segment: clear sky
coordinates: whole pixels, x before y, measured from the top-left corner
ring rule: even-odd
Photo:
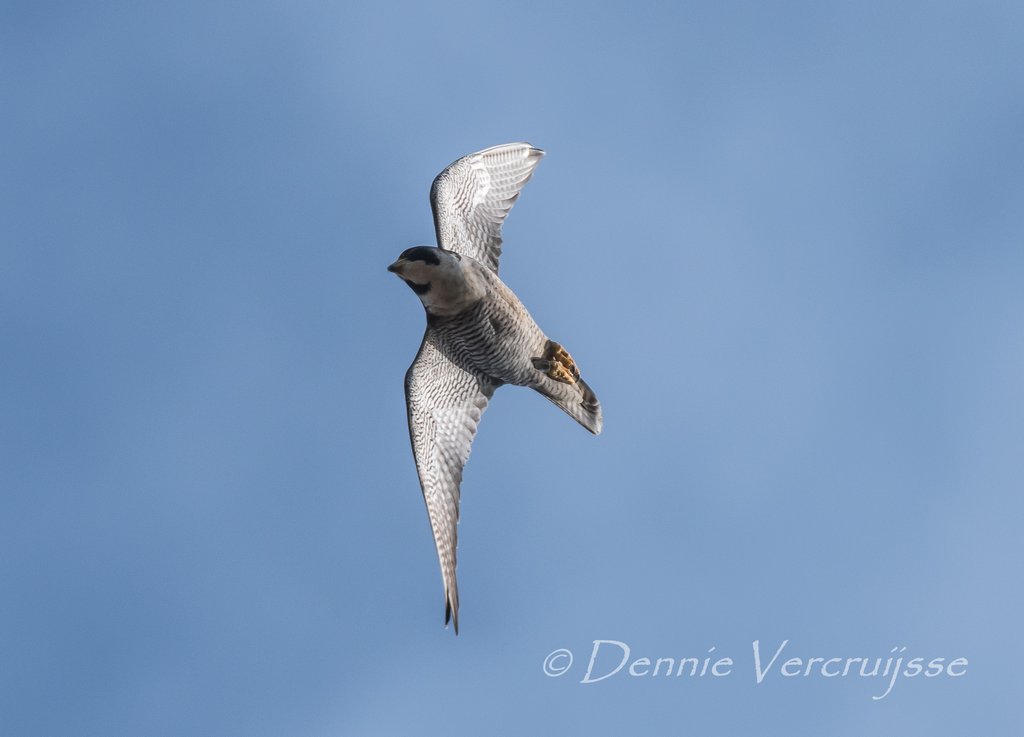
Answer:
[[[0,15],[0,732],[5,735],[287,737],[417,734],[1019,734],[1024,612],[1021,587],[1024,403],[1024,9],[1017,2],[422,3],[1,3]],[[402,382],[425,323],[418,299],[384,267],[409,245],[434,242],[427,193],[434,174],[460,154],[519,139],[549,151],[507,222],[502,275],[550,336],[570,349],[605,408],[605,432],[595,439],[540,397],[520,388],[501,388],[486,414],[464,478],[460,547],[461,635],[445,630],[439,570],[407,440]],[[886,678],[780,674],[783,659],[896,657],[968,659],[965,675],[901,677],[883,700]],[[735,661],[726,677],[651,677],[640,658],[707,656]],[[604,680],[582,684],[593,641],[626,643],[630,662]],[[544,675],[545,657],[563,647],[576,657],[564,676]],[[753,641],[770,655],[787,639],[783,655],[758,684]],[[591,676],[613,671],[622,650],[604,649]]]

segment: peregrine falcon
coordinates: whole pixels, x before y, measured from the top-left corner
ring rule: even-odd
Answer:
[[[445,592],[445,625],[452,621],[457,635],[459,601],[456,577],[457,530],[461,477],[482,414],[496,388],[508,383],[537,390],[596,436],[602,429],[602,408],[565,347],[547,337],[514,293],[497,276],[502,246],[501,225],[545,152],[526,143],[511,143],[494,147],[457,159],[434,179],[430,195],[438,247],[420,246],[407,249],[387,268],[408,284],[423,303],[428,324],[419,351],[405,377],[408,423],[415,462],[436,545]]]

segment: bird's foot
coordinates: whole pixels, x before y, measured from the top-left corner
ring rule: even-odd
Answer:
[[[543,358],[533,358],[534,366],[539,370],[544,372],[547,376],[557,381],[574,385],[580,379],[580,373],[570,354],[559,344],[549,340]]]

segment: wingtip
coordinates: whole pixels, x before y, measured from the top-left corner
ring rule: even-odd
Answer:
[[[445,618],[444,625],[447,630],[450,621],[453,625],[454,633],[458,637],[459,631],[458,614],[457,609],[453,608],[451,600],[446,596]]]

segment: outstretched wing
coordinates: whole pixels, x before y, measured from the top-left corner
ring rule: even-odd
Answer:
[[[442,248],[474,258],[497,273],[502,242],[501,225],[545,152],[526,143],[511,143],[490,148],[458,159],[441,172],[433,182],[430,195],[438,244]]]
[[[426,505],[438,554],[446,597],[445,625],[452,618],[457,635],[459,602],[456,575],[457,526],[459,515],[460,482],[480,418],[495,388],[493,384],[481,380],[450,361],[438,348],[428,328],[418,354],[406,375],[405,384],[410,435],[418,474]]]

